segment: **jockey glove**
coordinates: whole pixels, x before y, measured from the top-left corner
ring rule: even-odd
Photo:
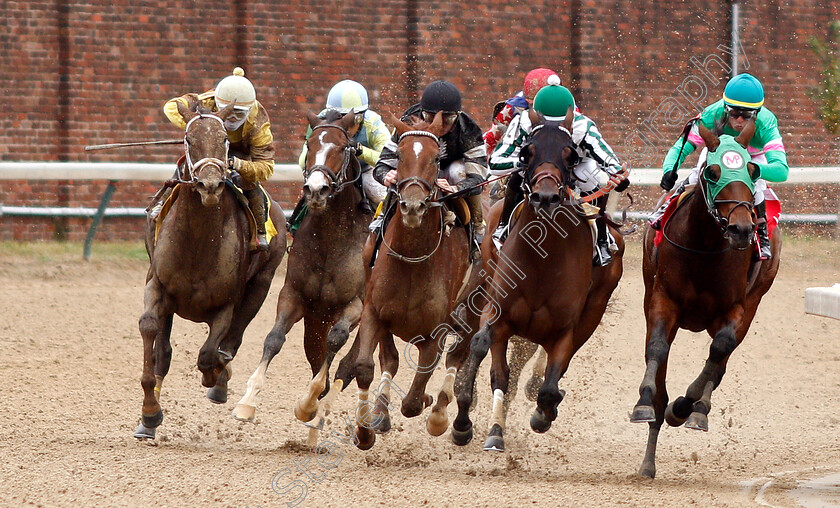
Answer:
[[[360,157],[362,155],[363,151],[363,146],[362,144],[357,142],[354,146],[355,152],[356,157]]]
[[[630,182],[629,178],[626,178],[618,184],[614,189],[614,191],[618,192],[622,192],[626,190],[629,186]]]
[[[661,180],[660,187],[666,191],[670,191],[674,186],[678,178],[677,171],[672,170],[665,173],[664,174]]]

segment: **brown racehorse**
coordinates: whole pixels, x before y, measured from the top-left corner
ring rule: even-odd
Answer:
[[[563,124],[546,121],[535,112],[531,113],[534,128],[530,139],[521,152],[528,169],[526,179],[529,183],[528,202],[524,207],[499,255],[492,255],[492,239],[488,236],[484,241],[485,270],[494,270],[493,282],[488,284],[488,304],[481,318],[481,329],[472,339],[470,356],[457,378],[458,415],[453,423],[452,438],[456,445],[465,445],[472,439],[473,431],[469,415],[478,367],[489,350],[492,354],[491,383],[494,394],[492,423],[484,450],[503,451],[504,413],[509,386],[509,368],[506,356],[509,337],[515,334],[541,345],[549,353],[543,383],[538,392],[536,409],[531,418],[532,430],[543,433],[551,427],[564,394],[557,386],[575,352],[588,340],[600,322],[608,301],[622,274],[623,241],[619,232],[612,230],[619,247],[610,265],[602,268],[592,268],[593,235],[590,226],[569,189],[573,181],[572,169],[576,155],[571,135],[573,113],[570,107]],[[496,203],[490,224],[498,221],[501,203]]]
[[[285,253],[285,230],[282,209],[271,200],[271,218],[279,230],[266,252],[252,251],[249,246],[252,232],[246,209],[238,200],[233,190],[226,188],[228,139],[223,120],[232,112],[232,105],[216,114],[188,109],[179,103],[179,111],[187,123],[185,135],[186,166],[178,172],[180,182],[173,191],[173,204],[160,224],[156,239],[156,222],[147,220],[146,245],[150,260],[144,298],[145,310],[139,321],[144,348],[144,362],[141,382],[144,392],[141,423],[134,435],[139,438],[153,438],[163,418],[159,400],[162,383],[169,369],[171,358],[170,336],[174,313],[187,320],[209,324],[209,335],[199,352],[197,365],[202,374],[202,384],[209,388],[207,398],[220,404],[227,400],[227,385],[230,375],[229,363],[237,353],[245,329],[260,308],[268,292],[273,276]]]
[[[359,389],[356,440],[358,448],[369,449],[375,442],[374,428],[383,433],[390,428],[388,409],[390,382],[399,365],[399,355],[394,344],[393,334],[405,340],[419,349],[419,356],[412,366],[416,372],[412,384],[402,401],[401,412],[406,417],[418,416],[434,399],[424,391],[445,347],[446,336],[477,328],[479,312],[460,313],[456,310],[479,284],[480,276],[469,260],[469,240],[465,229],[451,226],[446,211],[438,200],[438,190],[434,183],[439,170],[439,137],[443,131],[442,114],[438,113],[431,124],[419,121],[411,126],[393,118],[399,139],[397,151],[398,157],[397,210],[384,231],[383,244],[373,267],[359,327],[359,349],[356,360],[355,372]],[[456,372],[465,358],[469,347],[467,340],[459,340],[454,347],[450,345],[446,358],[447,373],[436,404],[427,422],[427,430],[434,436],[442,435],[448,426],[447,406],[454,398],[453,386]],[[368,391],[374,376],[373,351],[379,345],[383,383],[374,409]]]
[[[354,114],[329,113],[324,120],[309,111],[308,120],[312,131],[307,140],[306,180],[303,189],[308,212],[300,226],[289,254],[285,283],[279,295],[275,325],[265,339],[263,355],[258,367],[247,383],[247,390],[234,411],[234,418],[250,421],[254,416],[257,394],[262,390],[268,365],[284,344],[288,332],[297,321],[304,319],[304,347],[313,375],[307,393],[294,410],[297,418],[305,422],[312,420],[318,410],[318,397],[327,390],[330,364],[347,339],[351,329],[357,325],[361,314],[365,288],[365,272],[362,257],[362,248],[367,237],[370,218],[359,206],[362,196],[355,184],[361,176],[361,168],[347,131],[354,124]],[[337,392],[342,388],[340,379],[334,387]]]
[[[755,228],[752,191],[743,182],[735,181],[726,185],[710,205],[704,194],[707,186],[721,177],[720,164],[706,166],[692,194],[686,197],[663,227],[665,241],[658,248],[654,246],[654,230],[648,227],[644,239],[643,273],[645,285],[644,305],[647,327],[645,359],[646,370],[640,389],[640,398],[632,413],[631,422],[649,422],[649,435],[645,455],[638,474],[651,478],[655,476],[655,455],[657,440],[663,421],[674,427],[684,424],[690,428],[707,431],[711,392],[720,384],[730,355],[745,337],[762,297],[770,288],[778,270],[781,245],[780,234],[772,236],[772,260],[753,263],[751,244]],[[708,358],[702,371],[683,396],[668,404],[666,385],[667,362],[670,347],[680,327],[695,332],[706,330],[712,339]],[[711,154],[719,147],[720,139],[702,126],[700,132]],[[756,128],[751,121],[734,141],[746,148]],[[749,162],[749,175],[754,178],[757,167]],[[750,157],[744,149],[744,160]]]

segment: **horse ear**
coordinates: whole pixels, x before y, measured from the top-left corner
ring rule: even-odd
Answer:
[[[226,106],[219,111],[216,115],[221,119],[224,120],[233,112],[235,104],[232,102]]]
[[[699,133],[709,151],[712,152],[716,150],[720,143],[719,138],[711,131],[702,124],[703,123],[698,122],[698,127]]]
[[[444,129],[443,122],[443,113],[440,111],[436,113],[432,123],[428,126],[427,130],[434,135],[439,136],[443,133]]]
[[[572,132],[574,117],[574,108],[570,105],[567,110],[564,120],[563,126],[565,127],[567,131]]]
[[[534,109],[530,108],[528,111],[528,115],[532,126],[542,123],[543,119],[542,115]]]
[[[390,118],[389,123],[392,123],[394,125],[397,135],[401,135],[407,131],[412,130],[411,127],[392,114],[390,114]]]
[[[738,137],[735,138],[736,142],[738,142],[742,147],[746,148],[752,138],[754,134],[756,129],[755,124],[755,116],[753,116],[742,130]]]
[[[193,118],[198,114],[195,111],[195,105],[191,108],[184,104],[180,100],[176,100],[177,110],[187,124]]]
[[[315,128],[321,121],[321,119],[310,109],[308,109],[306,113],[306,117],[309,124],[310,128]]]
[[[342,117],[340,125],[345,131],[349,131],[356,123],[356,114],[352,110],[347,113]]]

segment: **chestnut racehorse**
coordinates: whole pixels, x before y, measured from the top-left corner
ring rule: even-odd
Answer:
[[[492,240],[488,235],[484,243],[485,270],[494,270],[493,282],[488,284],[488,303],[481,318],[481,328],[472,340],[469,358],[457,376],[458,415],[453,423],[452,440],[456,445],[465,445],[472,439],[473,431],[469,413],[477,370],[488,350],[492,353],[491,384],[493,391],[493,419],[484,450],[504,451],[503,433],[509,386],[509,369],[506,354],[509,338],[515,334],[542,346],[548,353],[544,379],[537,396],[537,407],[531,418],[532,430],[543,433],[549,429],[557,414],[557,408],[564,395],[558,384],[575,352],[588,340],[600,322],[608,301],[622,274],[623,239],[615,229],[611,230],[619,247],[608,267],[592,268],[593,237],[591,227],[570,190],[573,179],[571,170],[576,154],[571,136],[573,113],[570,107],[564,123],[546,121],[536,112],[530,112],[534,126],[530,140],[520,151],[527,168],[528,199],[499,254],[492,256]],[[497,222],[502,203],[496,203],[490,226]]]
[[[700,133],[709,151],[707,163],[695,188],[679,205],[671,217],[662,227],[665,241],[657,248],[654,244],[655,231],[648,227],[644,239],[643,273],[645,286],[644,306],[647,328],[645,359],[647,368],[640,389],[640,398],[631,416],[631,422],[649,422],[649,434],[646,451],[638,474],[651,478],[655,477],[655,454],[658,436],[663,420],[672,426],[684,425],[689,428],[707,431],[711,392],[720,384],[730,355],[745,337],[762,297],[770,288],[778,270],[781,239],[777,233],[771,240],[772,259],[759,262],[752,262],[755,219],[753,211],[753,193],[748,183],[758,177],[758,167],[751,163],[746,147],[754,133],[755,126],[752,120],[733,142],[731,135],[718,137],[701,125]],[[666,375],[669,350],[679,328],[698,332],[705,330],[712,338],[708,358],[701,373],[682,396],[669,404],[666,388]],[[727,173],[739,169],[743,176],[732,179]],[[710,189],[718,190],[715,196]]]
[[[419,356],[412,366],[416,372],[411,386],[402,401],[401,412],[406,417],[417,416],[434,401],[424,390],[443,352],[447,351],[446,361],[447,373],[436,404],[427,422],[427,429],[433,436],[441,435],[448,427],[447,405],[454,399],[453,389],[455,374],[465,358],[469,347],[464,332],[476,329],[481,307],[475,312],[458,312],[459,304],[467,300],[480,281],[478,262],[472,265],[469,260],[469,238],[464,228],[451,226],[450,215],[438,200],[438,189],[434,183],[438,176],[440,151],[439,138],[443,131],[442,113],[438,113],[431,124],[419,121],[410,126],[394,118],[398,141],[398,181],[396,185],[397,210],[385,229],[381,248],[372,270],[359,328],[359,347],[355,369],[359,393],[356,439],[358,448],[369,449],[375,442],[374,428],[383,433],[390,428],[389,407],[390,382],[399,366],[399,354],[394,343],[393,334],[409,343],[405,351],[410,355],[410,345],[418,346]],[[368,397],[374,373],[373,352],[379,344],[382,381],[375,408]],[[461,339],[447,350],[446,337],[454,332]]]
[[[275,324],[265,340],[262,358],[256,370],[248,381],[246,392],[234,410],[234,417],[241,420],[253,420],[257,397],[263,386],[268,365],[281,348],[291,327],[303,317],[304,321],[304,347],[313,375],[306,394],[296,406],[295,416],[306,423],[328,409],[324,400],[319,411],[318,397],[326,392],[330,365],[336,354],[345,343],[351,330],[358,324],[362,309],[365,287],[365,274],[362,251],[371,217],[364,213],[359,205],[363,197],[355,184],[361,177],[361,168],[347,131],[353,126],[354,115],[329,112],[324,120],[309,111],[307,118],[312,131],[306,142],[308,148],[303,192],[308,211],[300,226],[289,254],[285,282],[279,296]],[[342,388],[340,379],[333,388],[338,392]]]
[[[170,336],[174,313],[187,320],[209,324],[209,334],[198,355],[197,365],[202,374],[202,384],[209,388],[207,396],[212,402],[225,403],[227,398],[227,384],[231,373],[228,364],[237,353],[245,330],[263,303],[275,272],[285,253],[285,229],[282,211],[275,201],[271,201],[270,216],[279,230],[265,253],[250,249],[252,231],[247,210],[226,183],[228,139],[223,120],[233,111],[233,103],[214,115],[200,109],[189,110],[179,102],[178,108],[187,123],[185,134],[186,165],[178,170],[178,183],[173,192],[171,207],[160,223],[156,234],[156,222],[148,218],[146,228],[146,246],[150,259],[144,297],[145,310],[139,321],[144,349],[144,361],[141,382],[144,392],[141,423],[134,435],[138,438],[153,438],[163,418],[159,400],[163,380],[169,369],[171,358]]]

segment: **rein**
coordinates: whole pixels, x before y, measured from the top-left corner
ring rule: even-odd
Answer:
[[[394,192],[401,203],[402,201],[401,191],[408,187],[415,185],[420,186],[426,193],[426,197],[423,201],[429,209],[443,207],[444,198],[437,198],[438,187],[418,176],[412,176],[399,181],[395,185],[389,192]],[[445,234],[445,225],[444,214],[441,210],[440,216],[439,237],[436,245],[432,251],[427,254],[421,256],[415,257],[406,256],[398,253],[391,247],[385,239],[385,228],[381,228],[379,233],[381,241],[388,249],[388,255],[392,256],[403,262],[414,264],[424,262],[433,256],[438,250],[442,243],[442,239]],[[430,132],[419,130],[412,130],[404,132],[398,139],[398,145],[405,137],[412,136],[417,136],[428,137],[434,140],[439,145],[439,138],[434,134]]]
[[[210,164],[215,165],[223,171],[227,169],[227,162],[230,142],[226,135],[225,140],[225,151],[224,160],[211,157],[205,157],[193,163],[190,153],[190,145],[186,134],[193,122],[200,119],[211,118],[219,122],[226,134],[223,120],[214,114],[199,113],[187,122],[185,129],[184,142],[186,162],[185,166],[191,176],[189,180],[184,177],[180,166],[177,167],[177,183],[194,184],[198,182],[197,172],[206,165]]]

